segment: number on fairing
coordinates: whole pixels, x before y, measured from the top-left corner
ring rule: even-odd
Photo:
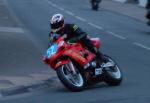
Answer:
[[[49,58],[57,52],[58,46],[57,44],[54,44],[48,48],[47,53],[47,57]]]

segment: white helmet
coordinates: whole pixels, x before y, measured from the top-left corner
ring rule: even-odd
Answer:
[[[50,25],[52,30],[52,32],[57,33],[61,31],[63,29],[64,25],[64,16],[61,14],[54,14],[51,19],[50,21]]]

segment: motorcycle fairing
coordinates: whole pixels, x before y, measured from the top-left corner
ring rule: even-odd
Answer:
[[[52,68],[55,69],[56,69],[60,66],[67,63],[69,61],[65,60],[60,60],[62,61],[64,62],[58,63],[60,62],[56,60],[59,60],[61,57],[62,59],[62,53],[64,57],[65,56],[66,56],[74,60],[79,63],[80,66],[83,67],[88,63],[93,60],[96,56],[96,55],[92,53],[87,50],[83,50],[83,48],[81,48],[78,44],[77,46],[72,48],[68,50],[66,50],[56,54],[57,55],[53,55],[50,59],[50,63]],[[83,54],[86,54],[87,52],[87,56],[85,58]],[[80,53],[83,51],[84,51],[84,53]],[[80,49],[81,52],[79,52]]]
[[[58,62],[57,62],[55,66],[55,70],[56,69],[61,66],[67,64],[68,64],[69,61],[67,60],[62,60]]]

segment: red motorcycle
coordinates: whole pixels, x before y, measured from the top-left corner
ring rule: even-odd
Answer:
[[[104,55],[109,61],[106,66],[106,64],[98,61],[96,55],[92,53],[84,47],[79,43],[69,43],[65,41],[63,37],[61,37],[57,39],[47,50],[46,56],[44,56],[44,62],[49,65],[50,65],[51,68],[56,71],[58,77],[65,87],[69,89],[70,91],[74,91],[75,92],[83,90],[85,87],[90,85],[93,84],[104,81],[105,82],[109,85],[114,86],[116,86],[120,84],[122,80],[122,74],[119,67],[115,61],[110,57],[106,55]],[[98,48],[100,48],[100,39],[98,38],[91,38],[92,41],[94,45]]]

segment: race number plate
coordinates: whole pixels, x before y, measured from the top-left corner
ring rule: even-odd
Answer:
[[[47,53],[47,57],[49,58],[55,54],[56,54],[58,49],[58,45],[56,44],[54,44],[48,48]]]

